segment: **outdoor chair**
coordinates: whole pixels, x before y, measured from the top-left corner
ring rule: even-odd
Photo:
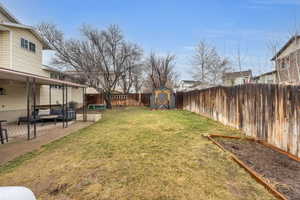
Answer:
[[[6,139],[6,142],[8,142],[8,134],[7,129],[2,128],[1,141],[2,145]]]
[[[29,118],[29,122],[31,123],[38,122],[39,120],[38,110],[34,111],[32,111],[32,113],[30,117]],[[19,117],[18,121],[18,125],[20,125],[22,121],[23,122],[28,122],[28,120],[27,116],[23,117]],[[35,119],[34,117],[35,115]]]
[[[61,109],[52,109],[51,111],[51,115],[55,115],[59,116],[57,118],[57,120],[63,120],[65,116],[65,121],[66,120],[69,121],[77,119],[76,118],[76,112],[73,110],[68,110],[67,114],[65,115],[65,111]]]
[[[49,114],[41,115],[40,116],[38,108],[35,112],[33,110],[31,117],[30,115],[29,122],[32,123],[36,122],[40,122],[44,121],[41,119],[45,119],[44,116],[56,115],[57,117],[54,119],[55,121],[58,120],[62,121],[63,120],[71,121],[76,119],[76,112],[73,110],[72,109],[68,110],[67,114],[65,116],[65,112],[63,109],[59,108],[55,108],[50,110]],[[28,118],[26,117],[19,117],[18,121],[18,125],[22,124],[20,123],[23,122],[27,122],[28,120]],[[35,118],[33,117],[34,115],[35,117]]]

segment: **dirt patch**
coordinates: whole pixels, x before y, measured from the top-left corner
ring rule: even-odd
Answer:
[[[53,196],[57,195],[62,192],[66,190],[68,186],[68,184],[61,184],[63,185],[59,185],[53,189],[50,190],[49,194]]]
[[[287,156],[258,143],[246,140],[229,139],[221,138],[215,138],[223,147],[233,153],[246,164],[254,170],[265,178],[269,180],[271,184],[275,186],[278,191],[285,195],[288,199],[295,200],[300,200],[300,163],[292,159]]]

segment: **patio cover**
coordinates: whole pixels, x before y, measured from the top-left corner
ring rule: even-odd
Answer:
[[[28,140],[32,139],[31,138],[30,135],[30,128],[31,124],[30,120],[29,120],[32,114],[31,115],[30,108],[31,104],[30,103],[30,96],[29,87],[31,87],[33,98],[33,110],[35,110],[36,106],[36,89],[35,85],[37,84],[44,85],[59,85],[63,86],[62,95],[63,100],[62,101],[63,108],[67,113],[68,111],[68,104],[67,106],[68,100],[67,91],[68,87],[73,87],[82,88],[83,90],[83,104],[85,105],[86,104],[85,99],[85,91],[87,86],[85,85],[74,83],[72,82],[53,79],[43,76],[33,74],[14,70],[4,68],[0,67],[0,79],[17,81],[26,83],[28,88],[27,91],[27,128]],[[86,106],[84,106],[83,105],[83,109],[84,121],[86,121],[86,114],[87,114],[86,110]],[[68,122],[64,117],[63,122],[63,128],[64,128],[68,126]],[[34,127],[34,138],[36,138],[36,123],[35,119],[33,123]],[[33,85],[29,86],[29,81],[33,81]]]
[[[46,77],[29,73],[13,70],[0,67],[0,79],[8,80],[12,80],[17,81],[26,82],[28,78],[31,79],[35,79],[36,83],[42,85],[61,85],[73,87],[85,88],[88,86],[84,85],[75,83],[67,81],[57,80],[58,79],[53,79]]]

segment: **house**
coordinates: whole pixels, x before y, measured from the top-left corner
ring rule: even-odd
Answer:
[[[212,84],[201,82],[202,81],[188,80],[181,80],[179,84],[175,89],[176,92],[186,92],[196,90],[206,89],[209,88],[217,86]]]
[[[289,41],[278,51],[272,59],[275,63],[277,72],[278,82],[280,84],[288,84],[299,85],[300,83],[300,36],[296,34],[296,36],[291,37]]]
[[[61,85],[57,85],[53,84],[55,85],[42,85],[40,89],[40,105],[47,105],[49,104],[54,105],[61,104],[63,100],[62,97],[62,87]],[[67,73],[62,72],[62,71],[49,66],[43,65],[42,65],[41,69],[46,77],[53,79],[75,82],[75,80],[70,77]],[[76,87],[73,87],[68,90],[68,96],[71,102],[75,104],[77,108],[82,106],[83,102],[82,93],[81,89]],[[51,95],[48,94],[51,93]]]
[[[274,70],[273,71],[262,74],[255,77],[253,77],[252,82],[252,83],[267,84],[276,84],[277,82],[277,72],[278,71]]]
[[[191,80],[181,80],[178,85],[179,86],[175,88],[177,92],[181,92],[190,90],[192,88],[197,85],[202,83],[201,81]]]
[[[252,75],[252,71],[250,70],[246,71],[242,71],[234,72],[224,73],[223,78],[223,85],[226,86],[232,86],[239,85],[252,82],[251,81]]]
[[[64,80],[55,79],[51,76],[52,72],[42,67],[42,51],[50,48],[48,44],[43,39],[33,27],[22,24],[0,3],[0,119],[10,122],[17,121],[20,116],[26,116],[31,115],[30,110],[35,109],[37,105],[41,105],[41,103],[49,104],[49,91],[43,90],[46,86],[48,88],[54,85],[58,85],[65,88],[85,88],[85,86],[80,84]],[[66,104],[67,99],[64,102],[60,101],[58,103]],[[68,102],[73,101],[69,97]]]

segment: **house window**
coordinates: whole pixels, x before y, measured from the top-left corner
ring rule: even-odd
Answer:
[[[36,51],[36,45],[34,43],[30,42],[29,43],[29,49],[30,51],[35,53]]]
[[[0,96],[6,95],[6,90],[4,88],[0,88]]]
[[[27,40],[23,38],[21,38],[21,48],[28,50],[34,53],[36,52],[36,45],[34,43],[30,42]]]
[[[51,85],[49,86],[53,89],[62,89],[62,86],[58,85]]]
[[[28,49],[28,40],[27,40],[23,38],[21,38],[21,47],[25,49]]]

